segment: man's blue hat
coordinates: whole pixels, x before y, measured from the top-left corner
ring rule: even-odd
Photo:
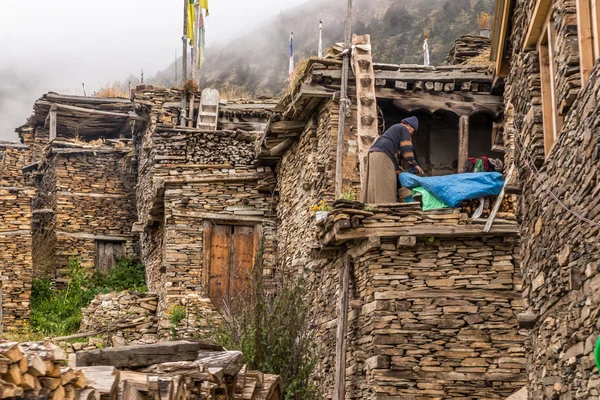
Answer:
[[[417,118],[413,116],[412,116],[401,121],[404,123],[411,125],[415,130],[416,132],[418,129],[419,123]]]

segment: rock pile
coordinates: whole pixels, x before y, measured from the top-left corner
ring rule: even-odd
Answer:
[[[120,347],[131,344],[149,344],[159,342],[156,313],[158,302],[158,296],[150,293],[140,293],[128,291],[97,296],[83,312],[83,317],[80,332],[107,332],[112,347]],[[96,349],[94,342],[84,347],[79,343],[75,343],[74,351]],[[119,332],[114,335],[110,332]]]

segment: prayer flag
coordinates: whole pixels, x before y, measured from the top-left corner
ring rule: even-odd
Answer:
[[[206,10],[206,15],[208,18],[209,14],[209,8],[208,1],[210,0],[199,0],[200,7],[205,10]]]
[[[425,66],[429,66],[430,64],[430,60],[428,44],[428,40],[429,39],[425,38],[423,46],[424,54],[424,64]]]
[[[188,11],[187,16],[188,20],[187,23],[187,32],[186,34],[192,46],[193,46],[195,38],[195,34],[194,29],[196,17],[195,19],[195,8],[194,6],[195,0],[189,0]]]

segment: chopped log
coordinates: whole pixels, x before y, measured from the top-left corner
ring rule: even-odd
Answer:
[[[55,378],[61,378],[61,366],[60,364],[55,362],[53,365],[52,369],[48,369],[46,376],[49,376]]]
[[[64,386],[59,385],[51,394],[49,398],[49,400],[64,400],[65,398],[65,389],[62,387]]]
[[[27,357],[24,356],[19,362],[18,364],[21,372],[23,374],[27,372],[28,370],[28,362]]]
[[[22,387],[25,391],[37,389],[35,388],[39,386],[39,384],[37,381],[37,378],[30,374],[26,373],[21,376],[21,382],[18,386]]]
[[[359,217],[357,216],[353,216],[351,219],[351,225],[354,230],[360,226],[360,221],[361,221]]]
[[[28,354],[34,353],[40,356],[43,360],[60,361],[66,361],[67,357],[65,351],[58,346],[50,342],[27,342],[21,344],[21,348]]]
[[[236,376],[243,366],[244,358],[243,354],[238,351],[226,351],[222,352],[200,352],[196,361],[209,368],[222,368],[225,375],[232,376]]]
[[[72,385],[67,385],[63,387],[65,392],[65,397],[64,395],[65,400],[75,400],[76,396],[75,390]]]
[[[80,389],[85,387],[85,376],[83,372],[81,371],[75,371],[76,377],[71,383],[76,389]]]
[[[72,382],[77,379],[77,377],[76,373],[73,369],[69,368],[61,368],[61,384],[64,385],[70,384]]]
[[[88,389],[76,389],[75,391],[75,395],[76,399],[81,400],[100,400],[100,394],[97,390],[90,388],[86,388]]]
[[[49,395],[50,395],[50,391],[44,388],[39,388],[34,390],[26,391],[23,393],[22,400],[47,400]]]
[[[115,367],[109,366],[93,366],[91,367],[87,367],[75,368],[78,370],[82,371],[86,379],[86,386],[93,388],[99,393],[102,399],[108,399],[115,400],[118,393],[118,385],[120,373]]]
[[[60,386],[61,386],[61,379],[59,378],[45,377],[40,377],[39,380],[42,386],[52,391],[56,389]]]
[[[212,342],[204,341],[176,341],[172,342],[166,342],[150,345],[132,346],[117,348],[99,349],[88,352],[81,352],[76,355],[76,367],[97,366],[112,366],[118,368],[141,368],[156,364],[180,361],[195,361],[201,350],[223,351],[222,347]]]
[[[28,368],[27,372],[32,375],[37,377],[46,375],[47,369],[46,363],[44,361],[38,354],[27,354],[27,362]]]
[[[2,375],[2,379],[7,382],[10,383],[17,385],[17,386],[21,384],[22,380],[22,373],[20,369],[18,362],[17,364],[12,364],[9,368],[7,373]]]
[[[15,385],[11,383],[1,381],[0,384],[0,398],[2,399],[9,398],[20,397],[23,395],[24,391],[22,388]]]
[[[18,342],[5,342],[0,344],[0,355],[8,359],[13,362],[18,362],[22,359],[24,355],[20,347]]]

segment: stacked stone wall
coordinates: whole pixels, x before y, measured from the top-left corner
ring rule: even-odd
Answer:
[[[534,398],[558,396],[568,398],[592,398],[598,395],[593,349],[597,336],[597,323],[600,307],[600,298],[596,294],[600,285],[598,271],[600,220],[600,183],[598,173],[600,146],[600,110],[596,99],[600,96],[597,84],[599,72],[597,67],[593,72],[589,83],[579,95],[565,121],[565,125],[539,173],[528,167],[523,158],[516,155],[524,190],[520,215],[522,220],[524,292],[525,306],[540,318],[531,334],[531,348],[528,354],[529,376],[529,395]]]
[[[55,186],[53,194],[56,202],[55,212],[56,260],[59,276],[65,275],[68,271],[64,270],[70,256],[78,256],[85,265],[93,266],[96,258],[96,241],[117,238],[124,243],[125,255],[134,256],[138,254],[137,239],[131,232],[132,226],[137,220],[135,197],[135,167],[128,165],[125,159],[128,150],[118,150],[113,152],[84,152],[72,154],[57,154],[52,162],[52,170],[51,175],[55,176]]]
[[[354,260],[350,282],[349,332],[347,338],[347,389],[349,398],[376,399],[495,399],[508,397],[526,384],[524,332],[518,331],[516,314],[521,311],[520,289],[521,285],[516,237],[505,237],[434,239],[418,239],[416,246],[408,249],[396,249],[396,241],[383,241],[379,249],[373,250]],[[339,270],[342,263],[341,257],[329,262],[316,260],[311,262],[310,280],[316,296],[313,303],[314,319],[318,327],[317,342],[322,345],[315,379],[328,397],[332,393],[335,368],[335,353]]]
[[[300,265],[307,259],[316,239],[314,212],[310,209],[322,200],[331,206],[335,198],[335,174],[339,103],[331,102],[321,108],[313,122],[309,123],[297,142],[284,155],[277,168],[279,200],[277,215],[281,222],[278,234],[281,265],[287,266]],[[360,198],[359,188],[360,180],[357,170],[358,154],[358,147],[355,130],[349,127],[345,141],[345,156],[343,168],[344,191],[353,190],[356,196]],[[354,112],[347,124],[351,125],[356,116]]]
[[[0,188],[0,233],[0,264],[1,306],[2,313],[1,324],[4,331],[21,328],[29,320],[29,312],[32,278],[33,280],[31,218],[31,203],[35,190],[24,188]]]
[[[556,86],[558,108],[564,118],[564,125],[548,155],[544,158],[541,100],[539,91],[522,90],[523,87],[539,86],[539,63],[536,51],[522,51],[522,40],[533,15],[534,2],[518,1],[515,7],[510,50],[511,63],[505,100],[507,110],[506,129],[511,139],[517,142],[513,149],[520,182],[524,189],[519,208],[523,241],[522,260],[524,308],[538,318],[535,326],[531,332],[527,354],[529,398],[559,398],[563,399],[594,398],[599,395],[597,388],[598,380],[594,370],[593,348],[597,337],[597,319],[600,307],[600,298],[594,294],[600,284],[597,261],[600,251],[597,244],[600,216],[600,185],[597,173],[600,149],[600,140],[597,132],[600,122],[598,104],[598,68],[594,70],[586,87],[582,88],[580,83],[576,9],[575,2],[570,0],[555,0],[552,5],[552,15],[557,35],[555,57],[557,67]],[[584,221],[577,214],[593,222]]]

